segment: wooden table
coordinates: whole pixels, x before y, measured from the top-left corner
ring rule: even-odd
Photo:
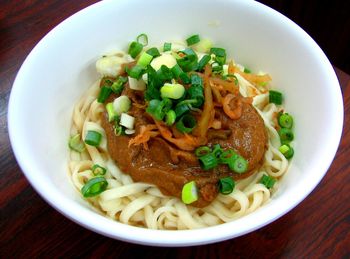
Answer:
[[[40,0],[22,1],[0,0],[0,194],[0,207],[1,211],[0,230],[0,258],[71,257],[85,256],[90,257],[106,255],[122,258],[129,258],[140,254],[144,257],[193,258],[230,256],[244,258],[248,257],[267,258],[275,257],[298,258],[312,257],[317,258],[350,258],[350,152],[350,76],[335,67],[342,89],[345,108],[345,119],[343,137],[336,157],[326,176],[309,197],[289,213],[273,223],[257,231],[235,239],[211,245],[182,248],[162,248],[141,246],[110,239],[80,227],[51,208],[32,188],[22,173],[15,159],[9,142],[7,124],[7,108],[10,91],[16,74],[25,57],[40,39],[50,30],[68,16],[96,1],[92,0],[76,0],[72,1],[54,0],[38,1]]]

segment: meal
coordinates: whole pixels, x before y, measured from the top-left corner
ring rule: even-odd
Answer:
[[[69,146],[71,151],[69,165],[72,182],[81,195],[99,211],[108,217],[126,224],[154,229],[191,229],[215,225],[231,221],[254,211],[267,202],[278,187],[278,180],[286,171],[295,151],[290,143],[294,140],[292,116],[284,111],[282,93],[272,89],[270,75],[261,72],[254,74],[247,68],[228,58],[225,48],[214,47],[211,41],[196,35],[187,38],[185,43],[165,42],[161,47],[148,47],[148,35],[142,34],[129,44],[128,52],[119,52],[104,56],[96,62],[96,68],[101,77],[84,95],[74,108]]]

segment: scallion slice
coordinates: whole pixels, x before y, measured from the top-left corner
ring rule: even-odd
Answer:
[[[85,146],[83,142],[80,137],[80,134],[76,134],[69,139],[69,143],[68,144],[69,148],[75,151],[80,153],[84,151],[85,150]]]
[[[211,153],[211,149],[207,146],[200,146],[202,147],[198,147],[195,151],[195,155],[198,157],[200,157],[208,154]]]
[[[97,100],[100,103],[104,103],[108,98],[112,92],[111,88],[110,87],[102,86],[99,93]]]
[[[251,73],[251,70],[245,67],[243,72],[245,73],[249,73],[247,74]]]
[[[176,124],[176,128],[182,133],[188,133],[192,132],[192,131],[196,124],[196,120],[195,119],[192,115],[188,114],[184,114]]]
[[[129,54],[132,58],[136,58],[141,52],[143,48],[143,45],[141,43],[134,41],[129,45],[128,55]]]
[[[102,134],[96,131],[90,130],[89,130],[86,135],[84,142],[89,145],[94,146],[99,146],[99,145],[101,142],[102,138]]]
[[[140,79],[145,70],[146,69],[142,66],[140,65],[136,65],[131,68],[132,69],[126,68],[126,70],[127,74],[131,77],[136,79]]]
[[[233,171],[240,174],[246,172],[248,167],[248,163],[247,160],[242,157],[238,155],[235,159],[231,159],[228,164],[229,168]]]
[[[291,129],[287,128],[282,128],[278,130],[278,133],[280,137],[281,142],[283,143],[287,143],[291,142],[294,138],[294,135]]]
[[[269,93],[269,101],[270,103],[274,103],[278,105],[281,105],[282,103],[283,98],[282,93],[278,92],[279,91],[270,90]]]
[[[197,69],[198,71],[202,71],[204,68],[207,63],[208,65],[208,63],[211,59],[210,55],[206,55],[208,54],[204,55],[198,63]]]
[[[128,81],[127,77],[119,76],[118,80],[112,83],[114,84],[111,85],[111,89],[114,93],[118,94],[122,94],[120,93],[122,92],[124,88],[124,84]]]
[[[115,120],[118,116],[118,115],[115,111],[113,104],[114,103],[108,103],[106,106],[106,108],[108,116],[108,121],[111,122]]]
[[[148,36],[146,34],[142,33],[143,34],[138,35],[136,39],[136,41],[144,46],[147,46],[148,44]]]
[[[96,176],[99,175],[105,175],[107,170],[107,169],[97,164],[94,164],[91,169],[93,174]]]
[[[161,96],[163,98],[179,99],[184,95],[185,91],[185,89],[183,85],[175,83],[174,84],[166,83],[162,86],[160,90]]]
[[[81,192],[82,194],[85,198],[97,196],[98,195],[107,189],[108,183],[104,177],[94,177],[96,178],[92,178],[82,187]]]
[[[279,151],[285,156],[285,158],[289,159],[293,157],[294,153],[294,149],[288,144],[283,144],[283,145],[279,147]]]
[[[192,74],[191,77],[191,85],[198,85],[203,86],[203,81],[201,77],[197,74]]]
[[[182,189],[182,195],[181,195],[183,203],[188,204],[190,204],[198,200],[198,190],[195,181],[192,181],[185,184]]]
[[[170,110],[166,113],[165,117],[165,121],[168,126],[170,126],[174,124],[176,119],[176,114],[174,110]]]
[[[235,185],[235,184],[234,180],[230,177],[224,177],[226,178],[221,178],[219,181],[219,192],[225,195],[227,195],[233,192]]]
[[[159,50],[155,47],[149,49],[145,52],[154,57],[156,57],[160,56],[160,54]]]
[[[140,57],[138,61],[137,60],[137,65],[141,66],[142,67],[147,67],[147,65],[149,65],[153,58],[153,56],[152,55],[147,53],[148,52],[143,52]]]
[[[278,122],[281,127],[286,128],[290,128],[288,129],[292,128],[293,124],[293,117],[287,113],[285,113],[281,114],[278,118]]]
[[[261,179],[260,182],[261,183],[266,186],[266,188],[270,189],[271,188],[273,187],[276,181],[276,179],[275,179],[270,176],[264,174]]]
[[[199,42],[200,42],[200,38],[198,34],[194,35],[193,35],[186,39],[187,45],[190,46],[195,44]]]
[[[208,154],[202,156],[198,158],[199,162],[200,165],[203,170],[209,170],[215,168],[218,164],[218,160],[216,156],[212,153],[208,153]]]
[[[172,50],[171,49],[172,44],[170,43],[166,43],[168,42],[164,43],[163,50],[164,52]]]

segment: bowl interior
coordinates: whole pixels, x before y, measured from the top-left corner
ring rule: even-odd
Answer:
[[[157,0],[147,1],[135,0],[133,1],[104,1],[87,8],[66,20],[48,34],[33,50],[24,63],[16,78],[11,95],[9,107],[9,126],[11,142],[18,161],[26,176],[35,188],[51,205],[76,222],[104,235],[136,243],[173,246],[209,243],[241,235],[265,225],[289,211],[309,194],[325,174],[335,154],[340,138],[343,118],[342,101],[339,85],[333,70],[324,54],[308,35],[291,21],[269,8],[253,1],[203,0],[199,6],[196,1],[181,0],[175,1],[163,1]],[[285,109],[295,117],[296,152],[291,167],[281,182],[280,189],[268,204],[252,214],[227,224],[200,230],[182,231],[156,231],[157,235],[150,235],[153,231],[126,226],[109,220],[95,213],[76,193],[70,183],[67,166],[68,154],[67,144],[73,106],[81,95],[99,77],[95,71],[95,62],[101,55],[114,50],[127,50],[128,43],[141,33],[146,33],[152,45],[174,40],[181,40],[195,33],[213,40],[214,44],[227,49],[229,57],[255,71],[263,70],[272,76],[274,86],[285,94]]]

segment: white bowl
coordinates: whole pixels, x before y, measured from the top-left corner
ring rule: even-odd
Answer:
[[[135,243],[160,246],[186,246],[211,243],[236,237],[257,229],[275,220],[288,212],[298,204],[315,188],[327,171],[334,157],[340,140],[343,120],[343,104],[339,83],[331,65],[322,51],[312,39],[294,23],[279,13],[255,1],[212,0],[194,1],[185,0],[169,1],[154,0],[148,1],[139,0],[129,1],[103,1],[86,8],[64,21],[44,37],[32,51],[23,64],[15,80],[10,97],[8,118],[11,143],[16,157],[25,175],[36,190],[45,200],[64,215],[81,225],[101,234],[114,238]],[[230,57],[254,70],[262,70],[271,74],[274,85],[286,95],[285,108],[295,117],[296,152],[290,169],[281,181],[280,189],[272,198],[271,202],[251,214],[232,222],[213,227],[196,230],[176,231],[161,231],[138,228],[112,221],[94,212],[76,193],[69,181],[67,171],[68,148],[67,143],[73,106],[78,99],[97,77],[94,66],[96,59],[110,50],[126,49],[128,43],[142,32],[147,33],[152,44],[184,38],[195,33],[211,38],[217,45],[226,48]]]

